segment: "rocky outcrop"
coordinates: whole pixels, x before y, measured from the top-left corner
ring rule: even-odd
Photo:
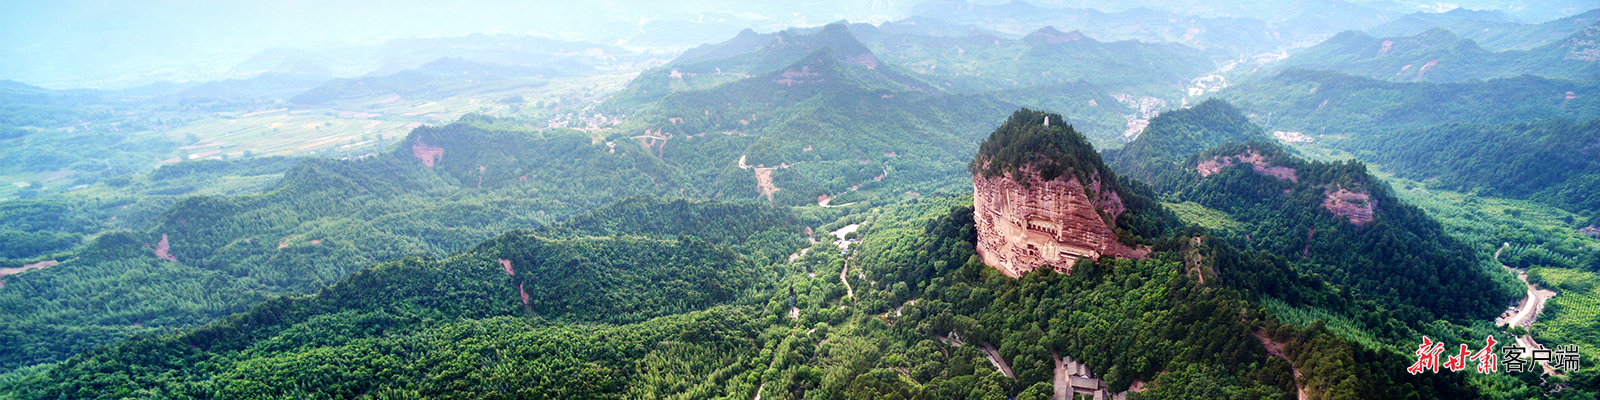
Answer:
[[[445,149],[441,147],[428,145],[419,136],[411,147],[412,155],[423,163],[427,167],[434,167],[442,158]]]
[[[1314,172],[1303,183],[1299,172],[1310,167],[1274,145],[1254,143],[1214,149],[1205,154],[1216,154],[1209,157],[1203,154],[1192,169],[1204,178],[1213,176],[1234,165],[1249,165],[1251,171],[1260,175],[1272,177],[1281,182],[1290,184],[1281,190],[1286,197],[1296,193],[1318,193],[1322,198],[1320,206],[1354,225],[1362,226],[1373,222],[1379,203],[1363,183],[1371,179],[1365,175],[1345,177],[1349,179],[1330,179],[1326,176],[1319,176]],[[1307,235],[1316,235],[1314,230]]]
[[[1096,259],[1103,256],[1137,256],[1136,251],[1118,242],[1111,227],[1126,209],[1117,192],[1103,189],[1097,176],[1085,186],[1072,174],[1063,174],[1055,179],[1043,180],[1035,168],[1023,168],[1020,176],[988,176],[974,173],[974,212],[978,233],[978,252],[985,263],[1014,278],[1045,264],[1059,272],[1067,273],[1077,260],[1085,258]]]
[[[773,80],[773,83],[786,86],[791,86],[798,84],[819,83],[824,81],[819,72],[812,70],[811,66],[805,65],[798,68],[790,68],[783,71]]]
[[[173,262],[177,262],[177,258],[172,254],[170,252],[170,246],[169,239],[167,234],[162,234],[160,241],[155,246],[153,249],[154,254],[159,258]]]
[[[1293,182],[1298,182],[1297,171],[1292,168],[1274,165],[1255,149],[1248,149],[1244,152],[1230,156],[1219,156],[1199,162],[1195,170],[1204,177],[1217,173],[1229,166],[1236,164],[1249,164],[1255,172],[1264,175],[1272,176],[1280,180],[1287,180]]]
[[[1351,223],[1359,226],[1364,225],[1373,221],[1376,202],[1372,200],[1370,194],[1360,187],[1350,188],[1339,187],[1329,189],[1322,204],[1324,208],[1335,214],[1345,218]]]

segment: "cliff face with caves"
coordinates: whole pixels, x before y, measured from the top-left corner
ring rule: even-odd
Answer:
[[[978,251],[985,263],[1015,277],[1044,265],[1066,274],[1078,259],[1097,259],[1102,256],[1136,256],[1136,252],[1128,246],[1119,243],[1112,228],[1115,220],[1125,209],[1117,192],[1102,189],[1100,181],[1092,181],[1086,186],[1075,178],[1059,177],[1049,180],[1042,179],[1037,171],[1029,169],[1018,176],[987,177],[981,174],[974,175],[974,207],[979,239]]]
[[[977,249],[984,263],[1012,277],[1017,277],[1042,266],[1067,274],[1078,260],[1105,257],[1141,257],[1143,252],[1118,241],[1117,222],[1129,211],[1113,173],[1105,167],[1086,140],[1063,123],[1058,115],[1023,110],[1016,113],[984,143],[970,166],[973,172],[974,208],[978,240]]]

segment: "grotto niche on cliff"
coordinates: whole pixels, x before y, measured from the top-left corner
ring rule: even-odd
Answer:
[[[1141,257],[1144,252],[1119,241],[1118,221],[1130,211],[1114,172],[1105,166],[1090,144],[1058,115],[1024,109],[1015,113],[984,142],[969,166],[974,184],[974,217],[977,229],[977,250],[984,263],[1012,277],[1018,277],[1042,266],[1067,274],[1078,260],[1105,257]]]

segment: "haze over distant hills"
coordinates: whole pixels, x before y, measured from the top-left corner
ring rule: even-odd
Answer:
[[[1565,37],[1525,50],[1488,51],[1472,40],[1463,38],[1444,28],[1436,28],[1408,37],[1375,38],[1358,32],[1348,31],[1297,53],[1284,62],[1283,66],[1327,70],[1387,80],[1452,82],[1528,75],[1584,81],[1600,79],[1600,22]]]
[[[294,58],[325,59],[330,54],[365,54],[389,40],[412,38],[458,38],[472,34],[517,35],[624,47],[663,55],[700,44],[725,39],[747,28],[769,33],[793,26],[813,26],[842,19],[876,24],[921,16],[939,16],[953,23],[978,23],[1001,32],[1020,35],[1049,24],[1065,31],[1080,30],[1101,40],[1174,41],[1206,49],[1220,48],[1262,50],[1301,39],[1303,35],[1326,35],[1349,29],[1364,29],[1419,11],[1442,11],[1436,3],[1417,1],[1358,1],[1310,0],[1231,3],[1219,6],[1203,2],[1128,2],[1101,13],[1078,1],[1025,3],[893,0],[846,0],[795,5],[714,0],[628,1],[563,5],[605,22],[588,24],[554,16],[545,5],[498,0],[482,0],[456,7],[413,1],[357,1],[323,5],[251,1],[228,7],[189,0],[164,3],[8,2],[0,8],[0,77],[53,88],[82,87],[123,88],[161,81],[198,81],[245,78],[266,68],[288,68],[279,72],[347,77],[378,71],[394,72],[432,59],[373,68],[362,63],[302,64]],[[1542,0],[1536,4],[1463,1],[1465,8],[1497,10],[1526,23],[1541,23],[1595,8],[1583,0]],[[964,15],[950,15],[949,10],[961,10]]]
[[[1,55],[0,109],[0,400],[83,398],[270,399],[595,398],[800,399],[1590,399],[1600,388],[1600,232],[1600,32],[1590,0],[1478,1],[1467,9],[1417,0],[1086,1],[852,0],[829,2],[662,1],[425,3],[421,2],[84,4],[0,4]],[[1475,348],[1487,340],[1578,351],[1580,366],[1541,365],[1522,372],[1461,368],[1414,373],[1418,340]]]

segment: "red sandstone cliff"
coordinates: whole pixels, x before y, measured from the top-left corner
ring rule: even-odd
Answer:
[[[978,251],[984,262],[1013,277],[1019,276],[1041,265],[1047,265],[1059,272],[1068,272],[1073,263],[1082,258],[1096,259],[1102,256],[1137,256],[1138,252],[1118,242],[1111,227],[1126,209],[1116,191],[1102,190],[1098,176],[1085,185],[1070,173],[1048,181],[1043,180],[1036,169],[1024,168],[1020,177],[974,175],[974,212],[978,233]]]

